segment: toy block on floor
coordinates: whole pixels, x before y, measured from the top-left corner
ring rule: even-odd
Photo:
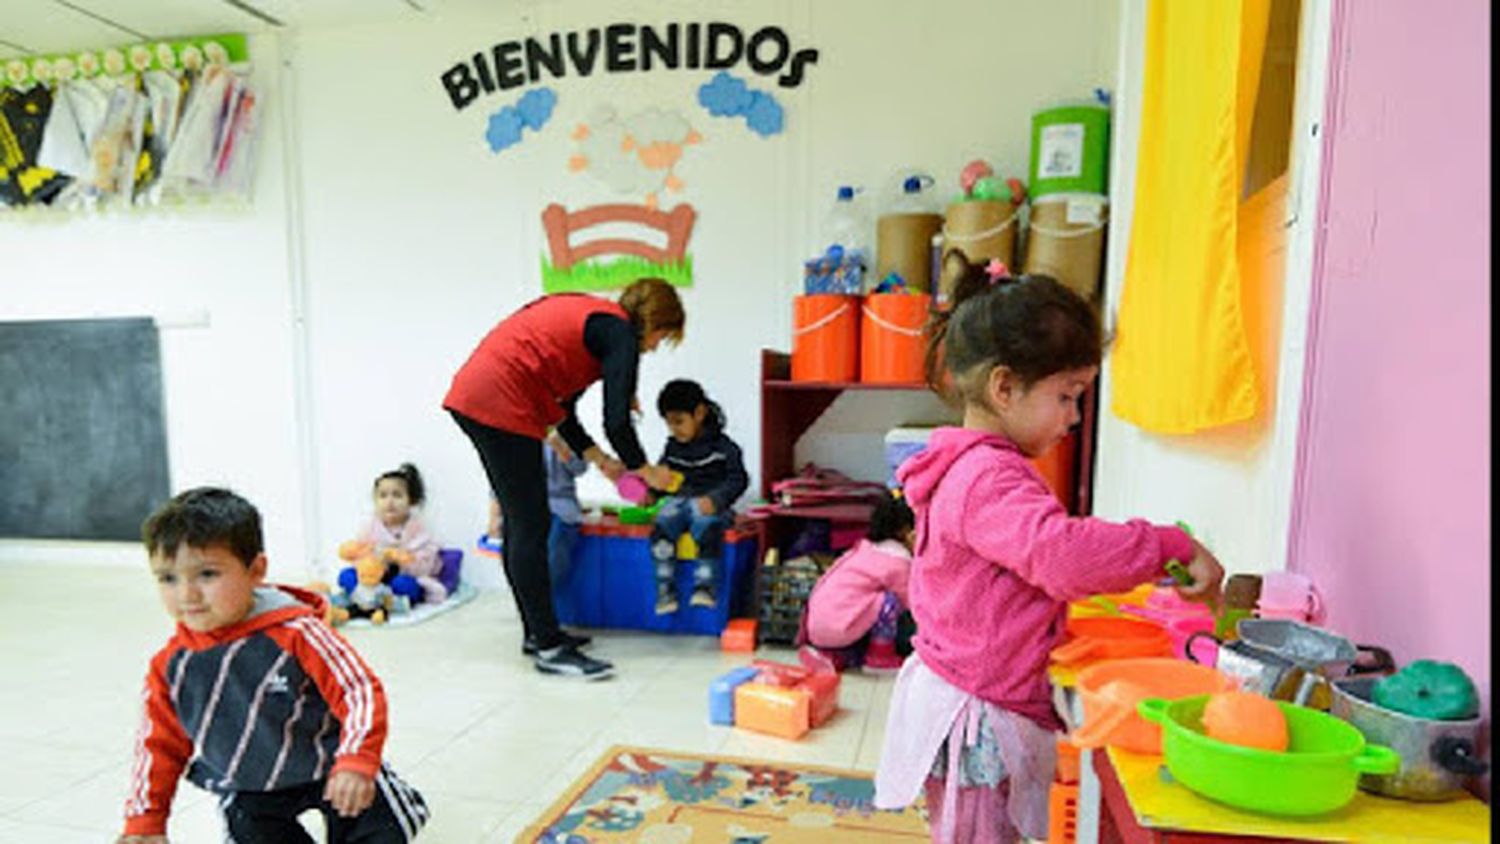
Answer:
[[[753,652],[756,647],[756,620],[747,618],[730,619],[720,636],[721,650],[728,652]]]
[[[734,689],[734,726],[794,740],[808,732],[811,694],[803,689],[769,685],[758,681],[742,683]]]
[[[838,710],[838,693],[840,682],[840,675],[836,673],[813,673],[795,687],[809,692],[810,696],[809,727],[818,727],[827,721]]]
[[[746,666],[734,669],[713,680],[709,689],[709,717],[710,723],[722,725],[731,725],[735,724],[734,711],[734,694],[737,687],[754,679],[758,672],[755,668]]]

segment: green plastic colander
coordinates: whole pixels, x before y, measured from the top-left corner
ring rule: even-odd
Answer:
[[[1400,756],[1388,747],[1367,744],[1361,733],[1348,723],[1313,709],[1277,701],[1287,721],[1290,748],[1282,753],[1238,746],[1212,739],[1202,733],[1202,714],[1210,696],[1202,695],[1178,700],[1148,699],[1137,704],[1140,716],[1163,727],[1163,752],[1169,772],[1178,782],[1202,796],[1240,809],[1280,816],[1310,816],[1335,811],[1353,800],[1360,774],[1392,774],[1400,767]]]

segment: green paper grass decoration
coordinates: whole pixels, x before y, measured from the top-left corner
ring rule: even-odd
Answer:
[[[643,277],[659,277],[676,287],[690,287],[692,283],[692,255],[685,255],[681,262],[660,263],[629,256],[605,262],[589,260],[580,262],[567,269],[557,269],[545,254],[541,258],[541,273],[544,293],[591,292],[620,289]]]

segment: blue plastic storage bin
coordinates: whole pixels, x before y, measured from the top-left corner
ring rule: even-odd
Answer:
[[[732,615],[743,614],[748,605],[756,545],[752,536],[724,542],[724,557],[716,588],[719,603],[711,608],[689,605],[695,561],[680,562],[674,576],[679,598],[679,608],[674,614],[656,615],[655,561],[650,557],[648,537],[583,533],[577,542],[573,566],[567,579],[553,594],[557,615],[561,624],[588,627],[634,629],[694,635],[719,635]]]
[[[734,725],[734,692],[736,687],[753,679],[759,672],[755,667],[745,666],[730,671],[711,682],[709,690],[709,723],[724,725]]]

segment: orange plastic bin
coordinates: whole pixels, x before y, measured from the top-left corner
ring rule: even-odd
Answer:
[[[868,383],[905,384],[920,385],[925,381],[924,363],[926,351],[926,326],[931,299],[927,294],[871,294],[865,298],[860,332],[861,340],[861,381]]]
[[[859,362],[860,296],[827,294],[814,294],[794,297],[794,333],[790,369],[791,380],[806,382],[849,382],[857,379]]]

